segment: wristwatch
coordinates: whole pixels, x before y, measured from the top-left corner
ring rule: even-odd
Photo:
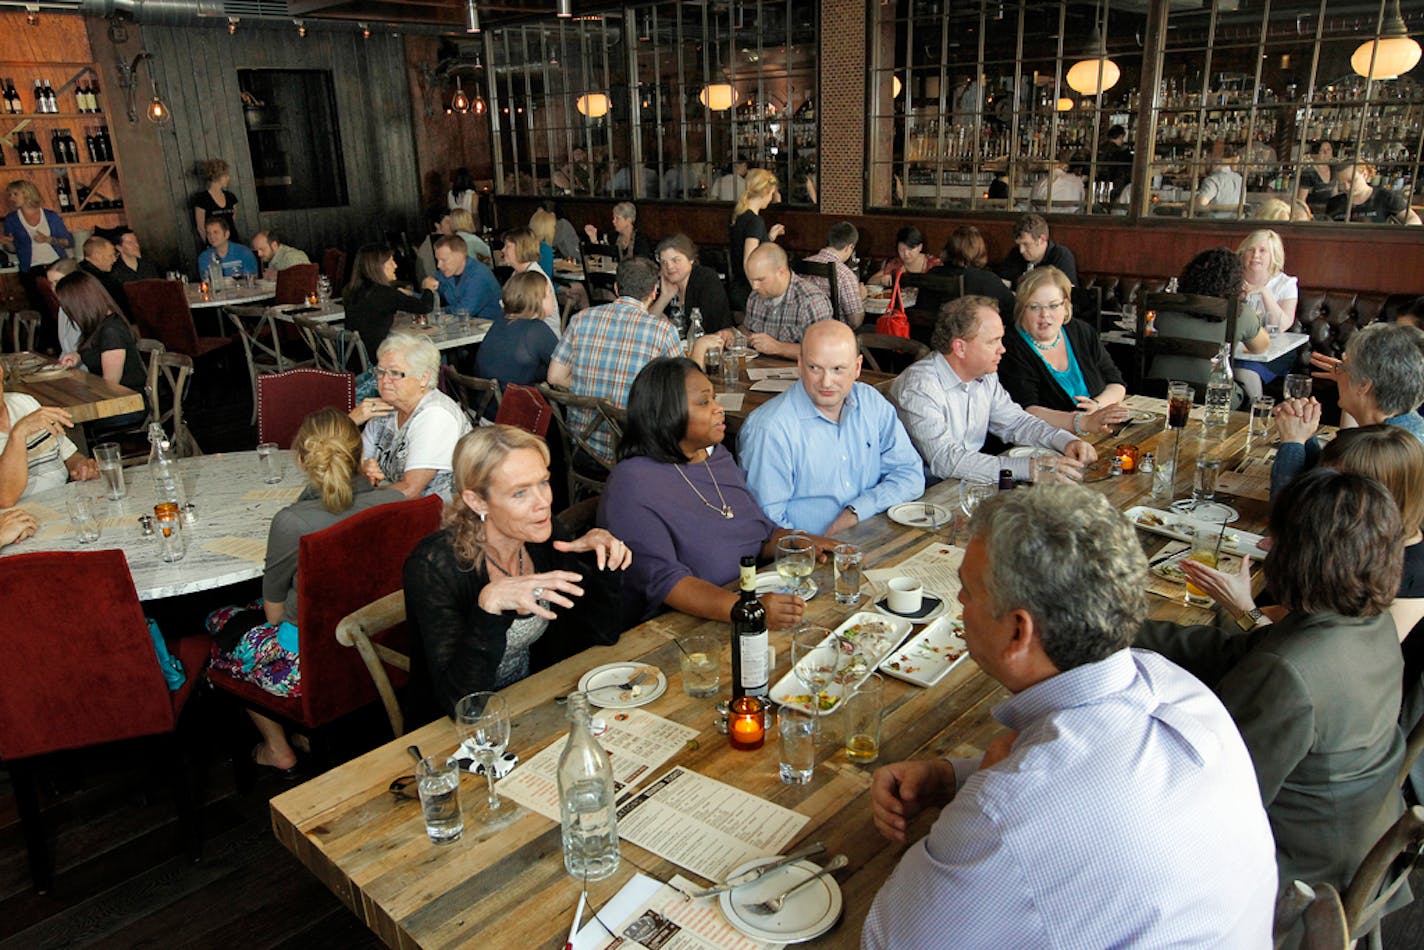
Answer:
[[[1240,628],[1244,631],[1249,631],[1260,625],[1264,619],[1263,613],[1258,607],[1253,607],[1235,617],[1235,621]]]
[[[859,515],[854,506],[849,504],[844,506],[845,510],[851,513],[859,521]]]

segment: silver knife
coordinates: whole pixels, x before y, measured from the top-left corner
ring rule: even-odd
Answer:
[[[771,872],[791,863],[821,852],[825,850],[824,843],[816,842],[770,863],[735,876],[722,884],[696,892],[692,892],[689,896],[699,899],[715,895],[751,884]]]

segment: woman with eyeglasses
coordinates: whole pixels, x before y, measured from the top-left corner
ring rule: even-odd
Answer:
[[[363,427],[361,472],[375,485],[389,484],[409,499],[435,493],[448,502],[453,484],[452,459],[457,440],[472,428],[469,419],[455,401],[437,389],[440,363],[439,350],[426,338],[396,331],[387,336],[378,349],[377,364],[373,369],[379,396],[363,400],[350,414],[352,421]]]
[[[1106,432],[1129,418],[1122,402],[1127,393],[1121,374],[1105,349],[1096,330],[1084,321],[1072,321],[1071,285],[1064,273],[1053,265],[1033,268],[1020,279],[1015,297],[1014,326],[1004,334],[1005,352],[998,373],[1000,382],[1018,404],[1030,413],[1054,425],[1083,437]]]

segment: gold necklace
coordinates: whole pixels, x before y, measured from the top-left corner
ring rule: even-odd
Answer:
[[[693,484],[683,471],[681,465],[674,466],[683,479],[707,508],[718,513],[725,519],[730,520],[734,518],[734,512],[732,508],[725,500],[713,472],[710,467],[710,453],[703,464],[707,466],[707,470],[712,480],[720,501],[722,503],[720,508],[711,504],[705,496]]]

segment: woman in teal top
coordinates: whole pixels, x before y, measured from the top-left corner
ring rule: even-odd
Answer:
[[[1108,431],[1127,419],[1128,413],[1122,402],[1127,392],[1120,372],[1107,353],[1095,329],[1084,322],[1072,320],[1071,286],[1065,274],[1053,266],[1036,267],[1021,277],[1015,300],[1014,328],[1004,336],[1005,353],[998,372],[1000,383],[1025,410],[1059,427],[1085,437]]]

